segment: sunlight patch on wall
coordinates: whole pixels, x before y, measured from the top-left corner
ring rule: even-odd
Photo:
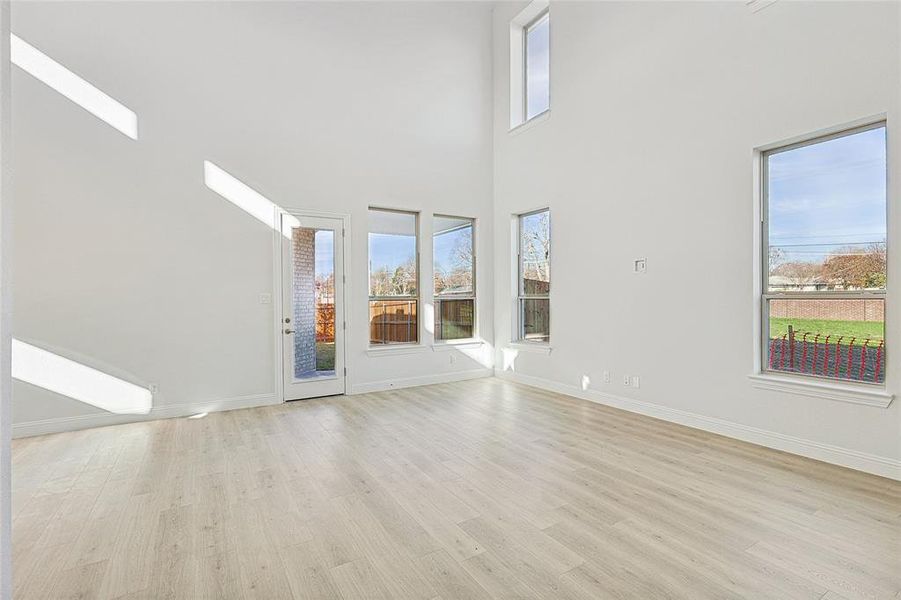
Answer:
[[[204,180],[207,187],[274,230],[280,230],[279,217],[284,211],[264,196],[210,161],[204,161]],[[282,234],[291,239],[291,228],[300,226],[299,220],[290,215],[285,215],[284,224]]]
[[[469,358],[479,363],[482,367],[489,368],[493,368],[494,364],[494,354],[495,354],[493,345],[486,342],[484,342],[475,347],[466,347],[464,344],[459,351]]]
[[[148,414],[152,407],[152,395],[149,390],[35,346],[13,339],[11,349],[12,377],[16,379],[116,414]]]
[[[428,302],[423,304],[423,316],[425,320],[424,324],[426,331],[430,334],[434,334],[434,307],[433,303]]]
[[[502,348],[502,371],[515,371],[515,362],[517,357],[519,353],[518,350],[510,348]]]
[[[134,112],[14,34],[10,34],[10,60],[14,64],[130,138],[136,140],[138,136],[138,123],[137,116]]]

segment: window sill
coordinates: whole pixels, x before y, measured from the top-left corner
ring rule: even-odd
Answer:
[[[507,344],[506,348],[514,349],[520,351],[549,355],[553,349],[548,343],[533,343],[514,342]]]
[[[528,120],[513,127],[509,131],[509,135],[517,135],[526,131],[548,120],[550,116],[550,109],[548,109],[543,112],[535,116]]]
[[[481,347],[484,343],[482,340],[473,338],[443,341],[437,341],[433,343],[431,347],[433,351],[446,351],[456,349],[469,349]]]
[[[748,376],[754,388],[790,393],[831,400],[884,408],[889,407],[893,399],[893,394],[887,392],[882,388],[870,388],[866,386],[815,381],[805,381],[797,378],[758,373]]]
[[[379,357],[396,356],[412,354],[417,354],[426,350],[427,348],[419,344],[400,344],[396,345],[389,345],[385,347],[371,346],[367,349],[367,355],[371,357]]]

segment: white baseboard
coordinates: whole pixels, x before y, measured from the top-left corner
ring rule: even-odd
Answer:
[[[579,387],[509,371],[497,371],[498,377],[549,391],[557,392],[578,398],[733,438],[766,447],[901,481],[901,461],[761,429],[724,420],[593,390],[583,390]]]
[[[12,433],[14,438],[28,437],[53,433],[142,421],[181,417],[206,412],[215,412],[276,404],[281,402],[274,394],[258,394],[215,400],[202,401],[194,403],[174,404],[155,407],[146,415],[130,414],[97,413],[16,423],[12,424]]]
[[[460,381],[487,377],[491,377],[494,373],[492,368],[481,368],[462,371],[436,374],[355,384],[349,387],[348,393],[353,395],[373,392],[427,385]]]

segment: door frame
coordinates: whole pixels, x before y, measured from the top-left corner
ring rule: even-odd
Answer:
[[[275,222],[280,226],[273,229],[272,246],[273,255],[272,324],[275,363],[274,374],[275,394],[280,403],[286,403],[283,369],[284,365],[283,327],[282,318],[284,308],[283,261],[281,224],[283,215],[291,215],[301,217],[319,217],[335,219],[342,222],[343,233],[341,237],[344,262],[342,303],[344,308],[343,323],[344,344],[342,349],[344,366],[344,392],[347,396],[350,387],[348,374],[350,370],[347,348],[348,342],[348,333],[351,329],[351,311],[347,299],[352,297],[350,290],[352,278],[347,276],[351,269],[350,247],[351,229],[351,217],[349,213],[339,213],[278,206],[275,210]]]

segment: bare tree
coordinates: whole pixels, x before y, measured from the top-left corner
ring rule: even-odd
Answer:
[[[769,246],[768,251],[768,264],[769,272],[772,274],[776,273],[777,269],[785,262],[785,252],[779,246]]]
[[[454,231],[454,243],[449,256],[451,264],[447,265],[436,262],[434,266],[434,280],[436,293],[447,291],[465,292],[472,290],[473,260],[472,227]]]
[[[788,278],[791,284],[800,287],[808,285],[822,279],[823,269],[823,265],[819,263],[800,261],[793,261],[782,264],[775,269],[775,274]]]
[[[536,226],[523,230],[522,234],[521,249],[523,262],[524,278],[537,288],[544,287],[540,284],[547,284],[550,280],[550,237],[549,214],[545,212],[538,215],[539,220]]]
[[[416,294],[416,279],[414,258],[410,258],[390,271],[386,266],[370,272],[370,293],[374,296],[407,296]]]

